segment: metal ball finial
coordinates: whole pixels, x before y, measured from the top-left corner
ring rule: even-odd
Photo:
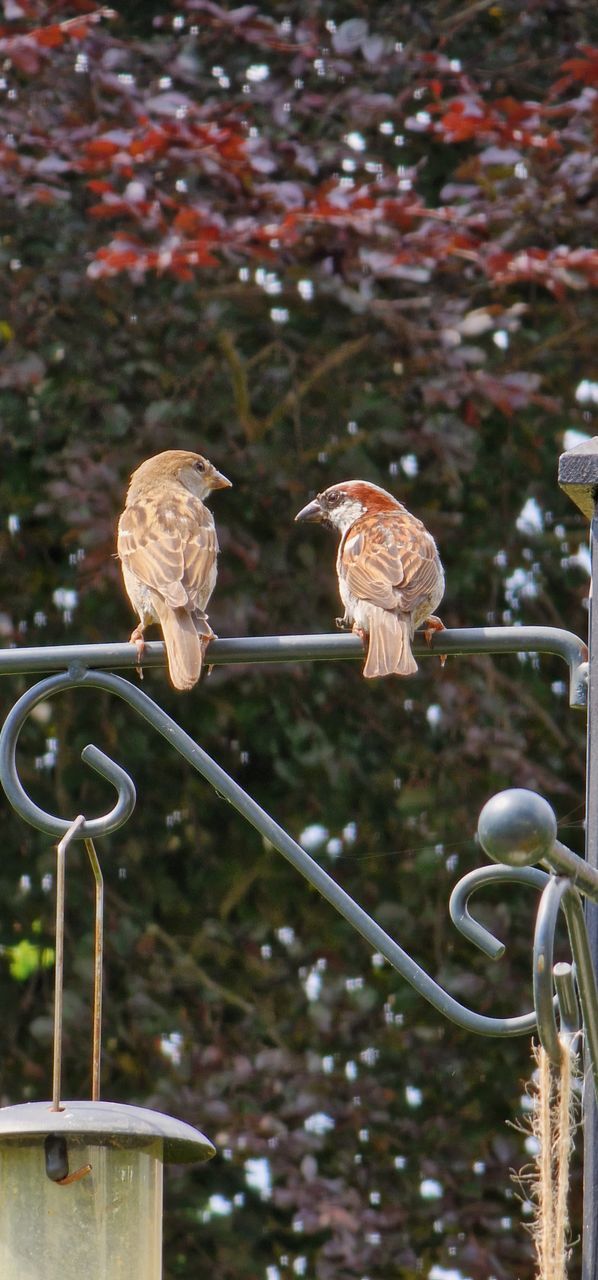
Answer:
[[[513,788],[498,793],[487,802],[481,812],[478,824],[478,837],[485,853],[496,862],[518,867],[534,864],[540,861],[552,848],[556,839],[557,825],[555,814],[548,802],[541,796],[527,789]]]

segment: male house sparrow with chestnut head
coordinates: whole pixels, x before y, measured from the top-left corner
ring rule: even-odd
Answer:
[[[205,611],[216,583],[218,543],[213,516],[203,501],[213,490],[229,487],[232,483],[200,454],[181,450],[169,450],[149,458],[136,469],[131,478],[124,510],[119,520],[117,550],[121,561],[126,591],[141,621],[130,636],[130,642],[136,644],[141,659],[144,629],[153,622],[161,623],[172,684],[179,690],[189,690],[199,680],[205,650],[213,635]]]
[[[411,647],[414,632],[421,622],[427,621],[426,632],[443,629],[443,624],[432,615],[444,594],[444,574],[435,543],[423,524],[389,493],[374,484],[353,480],[330,486],[297,514],[296,521],[318,521],[337,529],[341,535],[336,564],[341,598],[345,608],[345,617],[338,625],[352,624],[352,629],[363,639],[369,636],[367,657],[363,671],[364,676],[407,675],[418,670]]]

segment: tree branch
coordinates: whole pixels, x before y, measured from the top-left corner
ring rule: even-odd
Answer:
[[[281,419],[298,405],[317,382],[321,381],[326,375],[348,362],[366,347],[370,341],[369,334],[347,341],[328,353],[296,387],[291,388],[264,418],[258,419],[252,411],[247,373],[248,364],[239,353],[230,331],[223,330],[218,335],[218,344],[229,366],[238,417],[248,440],[253,443],[261,439],[278,424]]]

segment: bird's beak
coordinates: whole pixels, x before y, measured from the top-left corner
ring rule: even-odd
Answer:
[[[211,479],[211,489],[214,490],[232,487],[232,482],[216,469],[213,469],[210,479]]]
[[[324,515],[318,498],[316,498],[299,511],[295,517],[295,522],[311,522],[320,521]]]

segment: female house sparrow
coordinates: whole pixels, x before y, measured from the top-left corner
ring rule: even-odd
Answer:
[[[213,635],[205,611],[216,582],[218,543],[213,516],[203,502],[212,490],[228,487],[232,484],[206,459],[195,453],[179,450],[168,450],[146,460],[133,473],[127,494],[125,508],[119,520],[117,550],[121,561],[126,591],[140,619],[129,640],[136,645],[141,660],[144,645],[143,632],[150,623],[159,622],[162,628],[171,680],[176,689],[188,690],[199,680],[204,653]]]
[[[444,594],[444,574],[434,540],[421,522],[390,494],[374,484],[353,480],[330,486],[297,514],[296,521],[319,521],[339,530],[341,537],[336,564],[341,598],[345,608],[345,616],[338,625],[352,624],[352,630],[362,638],[369,637],[368,651],[363,673],[367,678],[390,674],[407,675],[418,670],[411,647],[414,631],[422,621],[427,620],[426,632],[443,629],[443,624],[432,614]]]

